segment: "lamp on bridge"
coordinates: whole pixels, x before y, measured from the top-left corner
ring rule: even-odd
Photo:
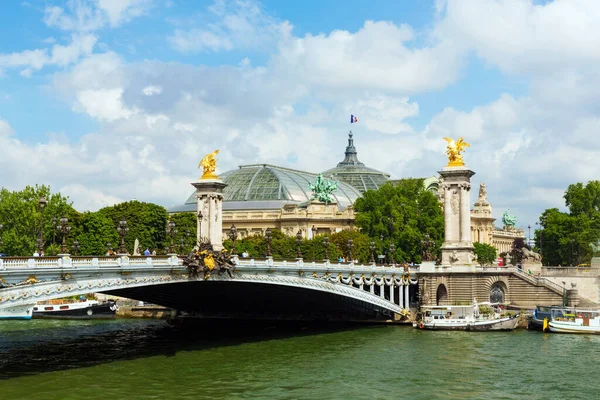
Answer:
[[[395,246],[392,242],[389,247],[389,255],[390,253],[389,261],[391,265],[395,265],[394,253],[395,251]]]
[[[179,251],[179,253],[183,255],[184,251],[183,253],[184,245],[184,239],[182,238],[180,238]]]
[[[375,248],[375,242],[373,241],[371,241],[369,245],[370,253],[370,262],[373,264],[375,264],[375,258],[374,254]]]
[[[301,260],[303,256],[302,257],[301,245],[303,237],[301,228],[299,229],[296,235],[297,253],[297,259],[300,260]]]
[[[61,244],[61,248],[60,250],[62,254],[68,254],[69,249],[68,248],[66,244],[66,237],[70,231],[72,227],[68,225],[68,219],[64,216],[59,219],[57,226],[56,224],[56,229],[62,236]]]
[[[329,237],[327,236],[325,236],[323,240],[324,250],[324,262],[328,262],[329,261],[328,248],[330,243],[329,241]]]
[[[271,252],[271,239],[272,241],[271,229],[269,228],[267,228],[265,232],[266,253],[266,257],[270,258],[272,257]]]
[[[126,249],[124,237],[128,233],[129,229],[127,226],[127,221],[123,219],[119,221],[119,226],[117,227],[117,231],[120,237],[120,245],[119,250],[120,254],[127,254],[127,249]]]
[[[348,239],[347,245],[348,249],[348,262],[351,263],[353,262],[353,241],[352,239]]]
[[[2,237],[3,224],[0,224],[0,253],[2,253],[3,242]]]
[[[312,242],[311,251],[312,249],[312,262],[315,262],[315,244],[314,240],[316,237],[317,228],[313,225],[311,229],[312,234],[311,238],[313,239]]]
[[[232,255],[237,255],[236,247],[235,246],[235,242],[237,238],[237,229],[233,223],[228,234],[229,237],[232,242],[232,252],[231,250]]]
[[[57,218],[55,215],[51,220],[52,224],[53,230],[52,229],[53,235],[52,244],[55,244],[56,242],[56,237],[55,239],[56,234],[57,222]]]
[[[167,235],[170,238],[169,253],[172,254],[174,253],[174,239],[177,233],[176,224],[172,221],[168,221],[167,226],[165,230]]]
[[[78,240],[74,240],[72,246],[73,251],[75,255],[79,255],[80,246],[80,242],[79,244]]]
[[[44,210],[47,203],[47,201],[43,195],[39,200],[40,216],[40,234],[38,240],[38,252],[41,257],[43,250],[44,245],[43,232],[43,220]]]
[[[421,243],[422,249],[422,261],[433,261],[433,257],[432,254],[431,249],[435,243],[431,240],[430,236],[427,232],[424,239]]]

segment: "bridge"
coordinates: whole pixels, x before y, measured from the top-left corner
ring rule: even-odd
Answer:
[[[149,302],[182,311],[186,315],[209,318],[231,318],[365,321],[406,321],[409,316],[409,308],[416,303],[416,269],[405,269],[400,267],[321,262],[306,263],[301,259],[293,261],[266,259],[235,259],[236,266],[232,273],[193,276],[182,264],[182,258],[176,255],[147,257],[126,256],[106,257],[75,257],[64,255],[59,257],[0,258],[0,308],[5,308],[42,302],[57,298],[94,293],[102,293]]]

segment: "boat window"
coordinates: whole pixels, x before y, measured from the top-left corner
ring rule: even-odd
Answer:
[[[34,307],[33,310],[36,311],[38,310],[38,307]]]
[[[60,306],[61,311],[62,310],[66,310],[69,309],[69,306],[67,305],[62,305],[64,306]]]
[[[50,311],[54,309],[54,307],[52,306],[46,306],[48,307],[44,307],[44,310]]]

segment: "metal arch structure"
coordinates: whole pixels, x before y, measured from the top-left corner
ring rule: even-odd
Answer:
[[[213,293],[222,294],[225,287],[228,293],[252,286],[253,293],[275,293],[275,288],[291,297],[301,293],[309,303],[312,298],[328,302],[325,298],[346,304],[357,304],[375,314],[392,320],[408,315],[409,301],[409,285],[416,283],[403,268],[347,264],[311,263],[304,264],[301,260],[291,263],[269,260],[238,260],[236,269],[232,276],[225,274],[212,274],[207,280],[202,276],[192,278],[177,256],[163,257],[64,257],[58,258],[0,259],[0,308],[44,302],[52,299],[91,293],[106,293],[150,301],[160,305],[161,293],[176,293],[193,283],[193,293]],[[219,302],[211,302],[217,309]],[[173,307],[174,304],[161,304]],[[237,301],[243,301],[243,295]]]

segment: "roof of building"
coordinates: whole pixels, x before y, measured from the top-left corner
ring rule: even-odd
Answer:
[[[333,168],[323,172],[324,177],[331,177],[344,183],[351,185],[357,189],[362,193],[368,190],[377,189],[388,181],[390,174],[373,169],[366,166],[357,159],[357,152],[353,142],[353,134],[350,130],[348,140],[348,144],[346,148],[344,160],[339,163]]]
[[[237,169],[228,171],[220,175],[221,180],[227,185],[223,191],[224,200],[223,205],[223,210],[260,209],[280,209],[286,204],[301,204],[309,202],[312,197],[312,192],[309,188],[309,184],[315,180],[317,174],[266,164],[243,165]],[[335,202],[342,209],[353,204],[356,199],[362,194],[353,186],[340,182],[337,189],[331,194]],[[196,211],[196,197],[194,191],[184,204],[168,208],[168,212],[183,212]]]

